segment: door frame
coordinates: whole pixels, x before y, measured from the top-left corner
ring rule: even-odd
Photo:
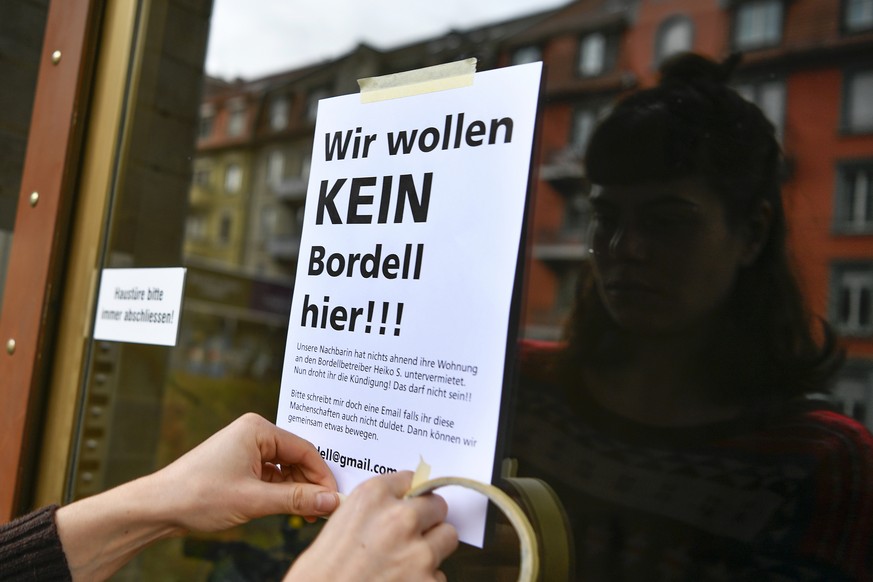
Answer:
[[[60,282],[64,270],[71,212],[75,196],[96,51],[96,34],[104,2],[99,0],[52,0],[49,4],[9,259],[0,322],[0,375],[2,379],[3,405],[0,410],[0,476],[0,520],[5,521],[28,510],[41,432],[41,420],[58,312],[58,305],[62,292]]]

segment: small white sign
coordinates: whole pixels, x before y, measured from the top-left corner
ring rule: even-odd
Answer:
[[[524,213],[542,65],[538,63],[477,73],[473,86],[365,104],[357,94],[320,101],[279,403],[278,424],[314,443],[333,471],[341,491],[346,493],[372,475],[416,467],[421,457],[432,466],[431,477],[460,476],[490,482],[495,461],[511,303]],[[439,490],[449,503],[449,521],[457,526],[461,541],[482,546],[488,499],[475,492],[453,487]]]
[[[139,269],[104,269],[102,273],[93,339],[157,345],[175,346],[177,339],[186,268],[143,268]]]

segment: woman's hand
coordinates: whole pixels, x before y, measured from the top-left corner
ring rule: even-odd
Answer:
[[[444,521],[448,508],[442,497],[431,494],[408,499],[403,497],[411,486],[412,472],[405,471],[375,477],[358,486],[331,517],[309,549],[297,559],[286,577],[285,581],[398,581],[402,580],[417,581],[446,580],[439,568],[441,562],[457,548],[458,540],[456,529]]]
[[[311,443],[276,426],[258,415],[250,413],[241,417],[162,470],[148,477],[155,492],[165,498],[178,525],[186,530],[217,531],[245,523],[252,519],[275,514],[294,514],[312,518],[330,514],[338,506],[337,485],[329,468]]]
[[[102,580],[108,577],[146,546],[159,539],[183,533],[187,530],[214,531],[230,528],[255,518],[273,514],[297,514],[311,517],[330,514],[339,503],[334,477],[313,445],[254,414],[247,413],[162,470],[102,493],[60,508],[55,516],[59,535],[74,580]]]

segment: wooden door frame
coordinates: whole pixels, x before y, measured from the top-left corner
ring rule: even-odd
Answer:
[[[0,409],[0,521],[5,521],[27,510],[36,460],[39,455],[40,422],[58,309],[72,206],[80,162],[84,123],[87,113],[96,43],[96,34],[103,5],[103,0],[52,0],[49,6],[11,246],[0,323],[0,383],[3,404]]]
[[[76,198],[72,214],[63,285],[64,292],[59,307],[60,316],[56,327],[50,377],[47,390],[41,434],[41,453],[36,471],[31,504],[36,507],[69,501],[66,492],[73,453],[78,442],[83,393],[88,372],[88,358],[98,273],[107,233],[111,204],[125,157],[131,98],[138,90],[142,35],[139,15],[148,9],[149,1],[106,2],[98,34],[100,50],[96,60],[92,92]]]

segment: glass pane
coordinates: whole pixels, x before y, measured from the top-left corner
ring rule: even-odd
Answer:
[[[849,30],[862,30],[873,26],[873,0],[848,0],[846,15],[846,25]]]
[[[659,56],[661,60],[673,54],[691,49],[693,32],[691,22],[684,19],[676,19],[662,31],[662,37],[660,40],[660,47],[661,53]]]
[[[781,140],[784,133],[785,99],[785,83],[778,80],[755,83],[745,83],[736,85],[732,88],[743,97],[759,107],[776,129],[777,138]]]
[[[538,46],[525,46],[514,51],[512,57],[512,63],[518,65],[537,61],[541,59],[541,52]]]
[[[33,101],[35,91],[48,6],[48,0],[30,2],[16,1],[0,3],[0,77],[7,88],[0,95],[0,306],[3,299],[9,257],[13,236],[15,220]]]
[[[849,87],[848,120],[850,129],[860,131],[870,131],[873,127],[873,71],[865,71],[852,76]]]
[[[776,128],[777,136],[781,138],[783,132],[785,93],[784,83],[780,81],[774,81],[763,84],[760,89],[760,99],[758,105]]]
[[[580,156],[583,154],[589,138],[595,126],[596,114],[593,109],[583,109],[575,112],[573,120],[572,135],[572,146],[574,151]]]
[[[775,43],[780,39],[782,22],[782,0],[760,0],[739,6],[737,16],[736,44],[740,47],[748,48]]]
[[[863,169],[858,169],[854,175],[854,183],[850,185],[851,190],[849,222],[858,227],[863,227],[869,218],[867,208],[870,198],[869,194],[870,190],[868,183],[869,173]]]
[[[585,37],[581,42],[580,51],[580,71],[582,75],[589,76],[599,75],[604,70],[605,56],[606,40],[603,34],[595,33]]]
[[[859,171],[859,182],[863,183],[866,188],[859,193],[863,200],[857,204],[863,209],[858,212],[856,219],[861,221],[867,226],[873,226],[873,168]]]
[[[864,328],[869,328],[873,322],[873,318],[871,318],[871,298],[873,298],[873,289],[867,288],[861,290],[859,302],[859,327]]]
[[[593,268],[586,240],[588,182],[579,159],[597,123],[617,97],[656,82],[654,34],[666,16],[660,2],[615,2],[616,11],[601,12],[599,3],[530,0],[525,8],[499,9],[469,20],[470,7],[452,12],[446,3],[399,3],[391,10],[349,0],[311,4],[304,12],[288,3],[254,3],[242,0],[169,0],[167,13],[152,11],[154,34],[146,34],[145,92],[132,99],[132,125],[114,204],[104,267],[185,266],[188,270],[178,344],[171,348],[94,341],[83,390],[81,435],[70,485],[71,498],[89,495],[164,466],[246,411],[275,419],[294,277],[299,259],[302,218],[318,99],[357,91],[357,79],[477,56],[479,71],[533,58],[546,60],[534,211],[529,227],[528,292],[523,309],[523,339],[555,340],[564,337],[567,318]],[[741,93],[762,108],[786,137],[784,186],[792,194],[788,222],[800,221],[791,242],[812,301],[811,310],[854,332],[849,357],[870,366],[870,337],[858,337],[859,325],[870,336],[871,303],[868,266],[863,292],[833,266],[850,255],[867,265],[873,258],[852,233],[835,237],[822,217],[836,169],[873,159],[873,146],[860,135],[848,142],[833,125],[846,101],[853,105],[851,121],[869,121],[870,74],[861,71],[846,96],[818,88],[859,66],[842,60],[844,39],[813,36],[802,47],[815,47],[816,61],[806,66],[805,54],[762,51],[749,63]],[[673,548],[655,552],[673,540],[613,535],[613,508],[634,517],[640,498],[672,511],[665,519],[687,514],[687,482],[633,469],[639,441],[618,445],[622,458],[597,446],[621,441],[596,426],[566,429],[566,419],[579,420],[573,405],[549,408],[534,397],[514,410],[515,433],[529,438],[519,455],[522,477],[539,476],[553,486],[572,514],[581,566],[595,548],[616,561],[593,573],[605,579],[623,578],[616,569],[629,554],[653,555],[637,562],[643,580]],[[275,580],[318,532],[320,527],[279,515],[226,532],[160,542],[116,577],[121,580]],[[667,34],[662,45],[668,50],[689,45],[695,30],[709,30],[697,40],[717,56],[732,52],[732,35],[753,49],[779,40],[785,2],[703,3]],[[490,548],[484,552],[463,547],[448,579],[512,579],[517,556]],[[793,38],[821,30],[788,11],[783,16]],[[857,190],[856,216],[873,213],[869,186]],[[700,495],[700,513],[718,514],[718,504]],[[851,400],[856,410],[873,411],[873,404],[860,395]],[[822,2],[831,12],[829,22],[838,22],[842,3]],[[632,420],[617,417],[608,425],[638,427]],[[604,78],[579,78],[580,73],[616,72]],[[589,524],[588,503],[603,513]],[[785,70],[786,54],[798,63]],[[843,218],[850,207],[835,205]],[[738,18],[725,18],[725,5]],[[721,572],[718,561],[708,571]]]

